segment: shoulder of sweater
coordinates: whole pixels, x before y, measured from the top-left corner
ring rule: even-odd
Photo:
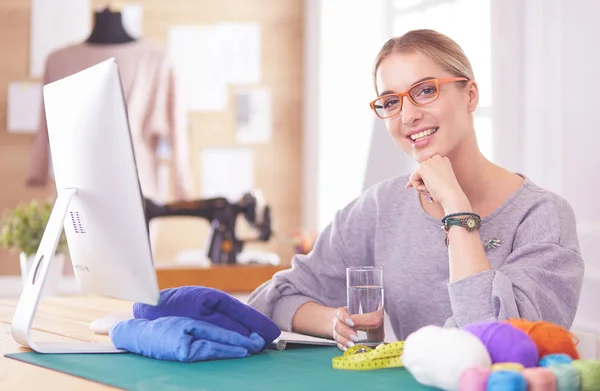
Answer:
[[[166,45],[159,42],[155,42],[150,40],[144,40],[139,42],[139,48],[147,62],[154,64],[151,66],[156,66],[163,70],[166,73],[174,68],[174,65],[172,57]],[[138,57],[142,57],[141,55]]]
[[[363,192],[362,196],[365,197],[376,199],[383,197],[387,198],[388,195],[392,194],[396,197],[400,194],[406,190],[405,186],[408,181],[410,174],[405,174],[407,175],[396,176],[388,178],[377,183],[373,185],[368,188]]]
[[[163,43],[145,39],[141,39],[134,42],[120,44],[100,45],[90,45],[84,42],[77,43],[68,45],[51,51],[47,57],[48,61],[49,61],[66,56],[71,56],[74,51],[87,50],[95,50],[113,52],[117,49],[126,49],[126,46],[129,46],[127,52],[137,56],[141,53],[147,56],[161,60],[163,60],[169,57],[169,52],[167,46]]]
[[[520,211],[514,217],[521,220],[519,229],[517,230],[516,243],[517,247],[521,243],[535,242],[539,243],[543,242],[554,243],[573,247],[577,252],[577,237],[576,218],[573,207],[565,198],[550,190],[542,187],[527,179],[523,191],[519,194],[517,207],[510,209]]]
[[[538,185],[526,177],[523,192],[521,199],[523,203],[531,209],[533,208],[537,209],[541,212],[552,214],[560,218],[569,217],[574,216],[574,212],[572,207],[568,200],[562,196],[548,189]]]
[[[46,60],[49,62],[58,58],[68,55],[77,50],[81,50],[84,46],[86,44],[82,42],[80,43],[76,43],[57,48],[53,50],[47,55]]]
[[[349,213],[360,212],[367,210],[370,212],[386,204],[391,200],[397,200],[405,190],[405,186],[408,180],[409,175],[403,175],[388,178],[377,183],[367,188],[357,197],[350,202],[344,209]]]
[[[405,191],[405,185],[408,179],[408,175],[404,176],[392,177],[381,181],[367,188],[363,192],[337,211],[334,219],[339,226],[361,226],[372,227],[373,225],[369,223],[377,220],[381,211],[387,209],[391,200],[398,199],[400,194]]]
[[[162,58],[167,57],[169,54],[167,46],[163,43],[150,40],[143,39],[143,40],[138,41],[139,48],[147,52],[155,55]]]

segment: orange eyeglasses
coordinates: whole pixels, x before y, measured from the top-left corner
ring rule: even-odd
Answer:
[[[405,92],[394,94],[388,94],[381,96],[374,101],[370,102],[370,106],[377,116],[383,119],[389,118],[398,114],[402,109],[404,95],[416,106],[422,106],[433,102],[439,98],[440,92],[440,85],[447,83],[461,81],[469,81],[469,79],[461,77],[453,77],[451,78],[440,78],[424,80],[415,84]]]

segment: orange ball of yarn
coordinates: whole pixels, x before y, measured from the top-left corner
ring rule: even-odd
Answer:
[[[576,346],[578,342],[577,338],[568,330],[560,326],[550,322],[540,321],[532,321],[520,319],[509,319],[504,321],[523,331],[533,340],[537,347],[539,352],[539,356],[543,357],[549,354],[554,354],[563,353],[568,355],[575,360],[579,358],[579,354]]]

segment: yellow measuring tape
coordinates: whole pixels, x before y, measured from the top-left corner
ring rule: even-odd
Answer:
[[[385,368],[402,367],[401,357],[404,345],[404,341],[398,341],[392,343],[379,345],[375,348],[371,348],[364,345],[356,345],[346,350],[342,356],[332,358],[332,365],[334,369],[349,370],[372,370]]]

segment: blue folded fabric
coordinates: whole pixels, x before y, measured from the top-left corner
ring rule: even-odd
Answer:
[[[183,287],[165,289],[160,292],[159,305],[153,306],[136,302],[133,307],[133,314],[135,318],[152,320],[157,318],[171,316],[186,317],[211,323],[218,326],[238,333],[244,336],[249,336],[254,332],[261,336],[267,345],[274,341],[281,333],[280,329],[271,319],[226,293],[216,289],[199,286],[181,286]]]
[[[252,333],[247,337],[240,334],[217,326],[210,323],[183,317],[164,317],[153,320],[139,319],[131,319],[119,322],[111,326],[109,330],[109,335],[115,347],[137,354],[157,359],[184,362],[190,362],[222,359],[243,358],[259,352],[265,347],[265,340],[256,333]]]

